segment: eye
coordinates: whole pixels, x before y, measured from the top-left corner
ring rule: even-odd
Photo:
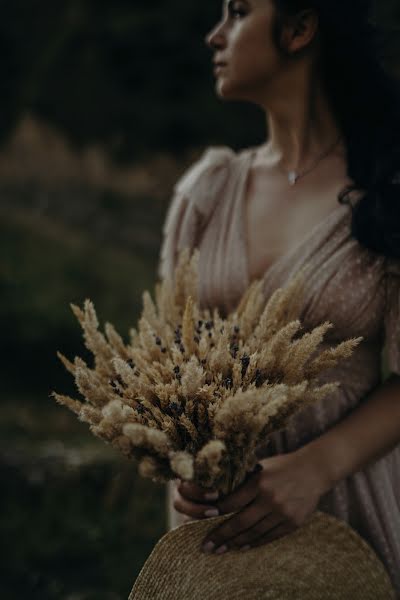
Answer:
[[[234,17],[235,19],[237,18],[241,19],[240,18],[244,17],[246,13],[243,10],[237,9],[230,7],[229,12],[230,16]]]
[[[235,19],[239,19],[243,18],[246,14],[244,10],[239,8],[238,5],[233,2],[229,2],[228,5],[228,10],[229,16],[234,18]]]

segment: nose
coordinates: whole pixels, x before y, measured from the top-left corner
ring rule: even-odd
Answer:
[[[205,37],[205,43],[208,47],[212,49],[219,48],[223,47],[225,43],[225,37],[223,33],[222,27],[222,23],[218,23]]]

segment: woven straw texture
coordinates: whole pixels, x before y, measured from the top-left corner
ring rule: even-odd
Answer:
[[[231,550],[221,555],[206,554],[200,551],[202,541],[207,533],[233,514],[186,523],[164,535],[158,542],[143,567],[129,596],[129,600],[259,600],[263,599],[280,600],[395,600],[395,594],[385,569],[373,550],[358,534],[345,523],[328,514],[317,511],[307,523],[294,532],[270,543],[243,552]]]

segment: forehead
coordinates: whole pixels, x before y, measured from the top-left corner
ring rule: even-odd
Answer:
[[[253,8],[260,8],[264,7],[264,8],[269,4],[269,0],[223,0],[222,5],[226,8],[235,2],[240,2],[240,4],[243,4]]]
[[[258,1],[256,0],[223,0],[223,6],[226,7],[235,2],[238,1],[242,4],[249,5],[253,5]]]

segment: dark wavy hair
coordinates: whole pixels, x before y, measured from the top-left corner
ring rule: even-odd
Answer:
[[[274,25],[274,38],[277,49],[285,56],[290,56],[281,43],[281,32],[284,24],[302,10],[313,9],[319,17],[320,64],[324,87],[342,132],[347,150],[347,174],[354,184],[343,189],[338,196],[339,203],[349,203],[353,210],[351,233],[361,244],[371,250],[389,257],[400,258],[400,82],[384,67],[385,31],[371,21],[371,0],[273,0],[277,13]],[[353,204],[351,197],[353,191],[357,192],[357,202]]]

